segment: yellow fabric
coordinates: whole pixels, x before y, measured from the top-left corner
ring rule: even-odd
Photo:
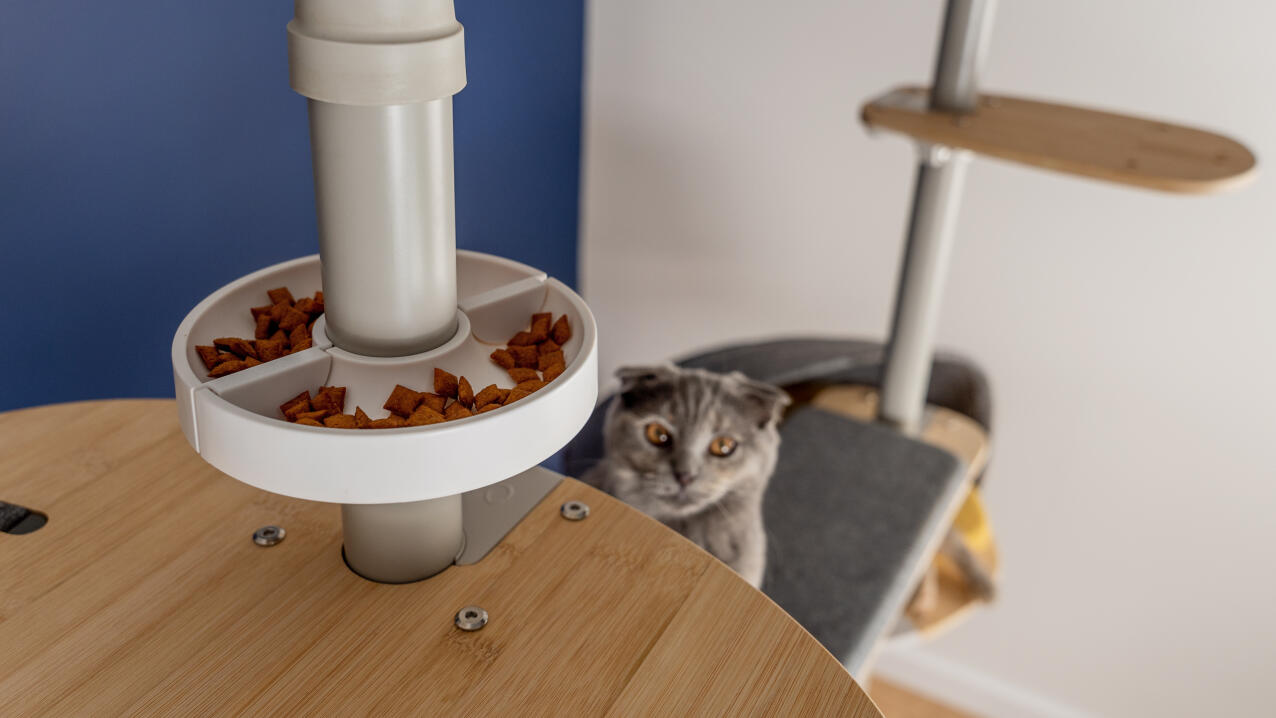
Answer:
[[[990,522],[983,504],[978,488],[972,490],[960,509],[954,521],[954,527],[962,537],[967,545],[975,554],[983,556],[993,549],[994,538]]]

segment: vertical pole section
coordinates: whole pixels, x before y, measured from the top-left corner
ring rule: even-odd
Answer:
[[[966,153],[939,146],[926,146],[919,166],[884,370],[878,419],[911,434],[919,433],[930,376],[935,331],[950,258],[957,213],[965,177]],[[977,100],[977,80],[993,15],[993,0],[948,0],[929,106],[935,110],[958,113],[974,111]]]
[[[446,342],[455,334],[457,304],[451,96],[414,104],[366,106],[309,101],[310,123],[327,332],[333,343],[344,350],[368,356],[402,356],[427,351]]]
[[[389,504],[348,504],[342,506],[343,548],[347,564],[357,573],[372,580],[387,583],[404,583],[418,580],[441,570],[454,562],[462,549],[462,495],[453,495],[427,501]]]
[[[312,154],[328,335],[336,346],[359,355],[402,356],[423,352],[445,343],[457,330],[457,306],[451,97],[465,85],[463,33],[450,0],[295,0],[295,18],[288,26],[291,85],[309,101]],[[463,543],[460,495],[412,503],[343,506],[344,549],[348,565],[358,574],[376,581],[399,583],[428,577],[452,565]]]

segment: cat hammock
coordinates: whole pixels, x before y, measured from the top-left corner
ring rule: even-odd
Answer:
[[[762,589],[807,628],[858,677],[867,673],[873,650],[896,625],[949,526],[980,535],[978,503],[965,503],[986,460],[991,424],[989,384],[974,364],[934,352],[934,337],[967,162],[974,153],[1058,172],[1161,191],[1204,194],[1239,187],[1255,176],[1255,158],[1242,144],[1213,133],[1154,120],[977,92],[977,80],[993,16],[993,0],[948,0],[932,87],[900,87],[866,103],[861,114],[867,128],[900,132],[916,141],[920,157],[889,343],[804,338],[733,346],[681,359],[682,366],[737,372],[789,388],[798,402],[781,427],[781,456],[763,507],[768,533],[768,572]],[[602,405],[568,450],[568,471],[578,475],[601,454]],[[940,617],[958,615],[971,601],[950,595],[940,601]],[[991,558],[983,531],[984,559]]]

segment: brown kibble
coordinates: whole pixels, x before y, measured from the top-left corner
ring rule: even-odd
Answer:
[[[544,370],[551,366],[558,364],[565,364],[564,354],[560,351],[556,351],[548,354],[540,354],[538,361],[538,369]]]
[[[537,345],[539,354],[542,355],[549,354],[561,350],[561,345],[558,344],[551,339],[544,341]]]
[[[422,405],[427,406],[435,412],[442,413],[447,402],[447,397],[432,393],[426,392],[421,393],[422,399]]]
[[[468,417],[474,415],[471,411],[459,402],[455,402],[448,406],[444,414],[445,418],[449,421]]]
[[[213,369],[219,363],[219,353],[215,346],[195,346],[196,350],[201,360],[209,370]]]
[[[516,368],[508,370],[509,375],[515,384],[531,380],[540,379],[540,375],[536,369],[524,368]]]
[[[285,287],[273,289],[267,291],[268,296],[273,304],[277,305],[281,303],[293,304],[294,300],[289,290]]]
[[[314,309],[315,313],[323,313],[325,309],[323,291],[316,291],[314,298]]]
[[[370,428],[372,421],[362,409],[358,406],[356,407],[355,416],[356,424],[357,428]]]
[[[539,355],[535,346],[512,346],[508,349],[515,359],[515,366],[521,368],[526,368],[537,369]]]
[[[530,392],[517,388],[511,389],[503,403],[506,407],[507,406],[525,397],[530,395]]]
[[[406,422],[407,426],[419,426],[440,423],[446,420],[444,415],[424,404],[422,404],[409,416]]]
[[[296,353],[310,348],[314,345],[310,338],[307,338],[299,344],[294,344],[288,353]]]
[[[289,345],[288,335],[283,331],[277,329],[268,339],[272,341],[279,341],[286,349]]]
[[[250,308],[250,311],[254,320],[258,320],[261,315],[269,315],[272,309],[273,305],[267,305],[259,307],[254,307]]]
[[[262,362],[259,360],[250,356],[243,360],[246,368],[260,365]]]
[[[268,340],[264,339],[255,342],[255,347],[259,358],[264,362],[268,362],[287,354],[284,340]]]
[[[318,421],[312,418],[306,418],[299,419],[294,423],[311,426],[321,427],[325,426]]]
[[[372,421],[368,428],[376,429],[391,428],[398,428],[407,426],[406,420],[396,415],[392,415],[385,418]]]
[[[502,404],[494,402],[483,406],[475,413],[480,414],[501,408]]]
[[[534,335],[526,331],[520,331],[508,340],[507,344],[511,347],[520,346],[525,346],[534,345],[536,342]]]
[[[543,380],[547,383],[555,379],[565,371],[566,367],[565,365],[560,363],[561,364],[556,364],[549,367],[543,372]]]
[[[304,391],[280,405],[281,412],[287,415],[289,409],[299,405],[306,405],[305,411],[310,411],[310,395],[309,391]]]
[[[472,408],[475,401],[475,396],[471,385],[465,377],[461,376],[458,381],[458,388],[457,401],[465,407]]]
[[[285,418],[291,421],[295,421],[303,414],[311,413],[313,409],[308,399],[303,403],[295,405],[283,410]]]
[[[292,307],[287,303],[279,303],[272,306],[269,312],[272,319],[277,323],[282,320],[284,316]]]
[[[344,401],[347,387],[325,386],[320,388],[311,403],[315,409],[324,409],[329,411],[334,414],[341,414],[344,410]]]
[[[421,393],[401,385],[396,385],[382,407],[403,417],[410,416],[423,399]]]
[[[537,313],[532,315],[530,334],[534,337],[534,341],[538,343],[545,341],[549,338],[552,318],[552,314],[548,313]]]
[[[551,339],[556,343],[560,345],[565,345],[572,336],[572,332],[566,315],[564,313],[553,325],[550,334]]]
[[[352,429],[358,428],[355,416],[348,414],[338,414],[327,417],[323,421],[324,425],[331,428]]]
[[[546,386],[546,382],[539,380],[531,380],[522,382],[515,386],[513,391],[524,391],[530,394]]]
[[[218,364],[230,361],[234,361],[239,360],[238,356],[232,353],[228,352],[222,352],[218,354]]]
[[[510,393],[513,390],[501,388],[503,389],[500,389],[501,395],[499,400],[502,404],[506,403]]]
[[[451,398],[457,398],[459,387],[457,379],[455,376],[439,368],[434,368],[434,392],[440,395]]]
[[[217,378],[243,370],[248,367],[243,360],[231,360],[220,363],[209,372],[209,376],[213,378]]]
[[[269,337],[271,327],[273,322],[269,314],[265,313],[257,315],[254,336],[257,339],[265,339]]]
[[[294,327],[290,332],[289,337],[289,341],[292,346],[295,346],[312,337],[311,336],[305,324]]]
[[[508,351],[504,349],[498,349],[490,355],[492,362],[505,369],[515,368],[515,360],[512,354]]]
[[[499,402],[501,397],[501,392],[496,384],[490,384],[474,396],[474,403],[477,408],[481,409],[485,406],[494,402]]]
[[[223,348],[241,358],[249,356],[257,358],[256,352],[252,342],[241,338],[226,337],[228,338],[222,338],[214,339],[214,344],[219,347]]]
[[[333,412],[321,409],[308,412],[303,412],[297,415],[296,420],[299,422],[303,419],[309,418],[317,421],[321,421],[332,414]]]
[[[283,315],[278,321],[279,328],[285,331],[291,332],[295,327],[306,325],[309,321],[309,316],[305,313],[298,310],[293,307],[288,307]]]
[[[317,313],[314,308],[315,304],[314,298],[304,297],[293,304],[296,309],[309,315],[312,315]]]

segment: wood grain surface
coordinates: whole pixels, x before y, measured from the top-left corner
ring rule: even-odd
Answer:
[[[57,405],[0,414],[0,499],[49,514],[47,526],[26,536],[0,535],[0,688],[4,715],[462,715],[485,716],[816,715],[877,716],[879,712],[838,662],[784,612],[720,563],[660,524],[574,480],[565,480],[479,564],[453,567],[427,581],[395,586],[367,582],[350,572],[341,561],[339,508],[267,494],[234,481],[202,462],[181,437],[171,400],[128,400]],[[452,625],[457,610],[474,603],[488,610],[491,622],[477,632],[461,632]],[[257,547],[250,534],[266,524],[282,525],[288,536],[275,547]],[[583,522],[565,521],[557,508],[568,499],[585,501],[593,511]]]
[[[975,112],[962,115],[926,110],[929,89],[920,87],[901,87],[869,102],[861,110],[866,126],[904,133],[924,142],[971,150],[976,153],[1051,170],[1164,191],[1187,193],[1212,193],[1242,185],[1256,177],[1256,158],[1245,146],[1223,135],[1171,123],[1085,108],[996,95],[981,95]]]

